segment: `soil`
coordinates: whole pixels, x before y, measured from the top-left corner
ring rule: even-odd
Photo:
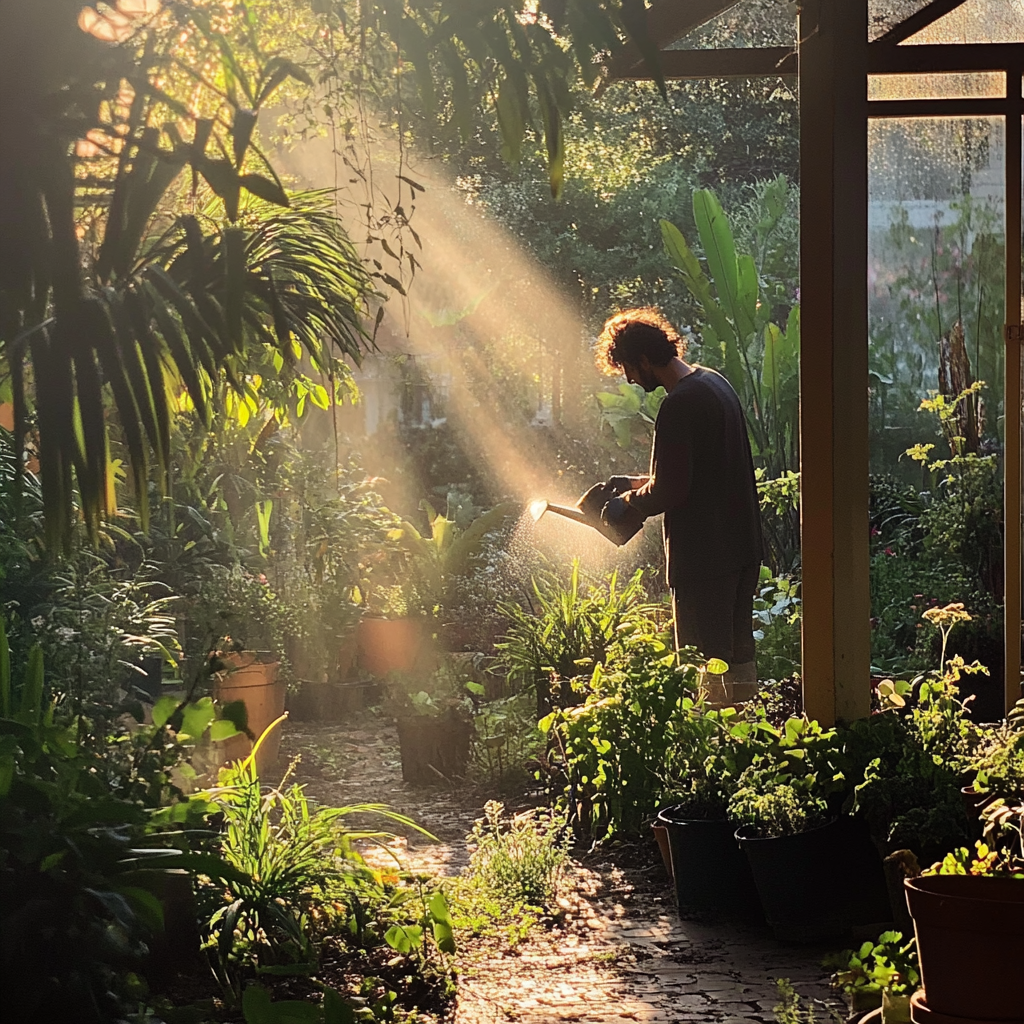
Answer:
[[[822,958],[834,949],[780,945],[765,928],[734,926],[694,917],[680,918],[652,836],[650,843],[575,852],[567,891],[556,919],[535,925],[524,940],[512,946],[503,934],[458,935],[456,1003],[439,1015],[460,1024],[579,1022],[601,1024],[622,1021],[764,1024],[777,1019],[778,979],[788,979],[819,1021],[844,1020],[841,1004],[829,990]],[[501,796],[467,784],[415,789],[403,784],[396,728],[367,713],[344,725],[289,722],[285,732],[279,768],[294,762],[294,776],[318,802],[336,807],[379,802],[412,819],[435,836],[436,842],[413,830],[390,824],[395,839],[364,851],[368,859],[385,863],[396,857],[410,872],[456,877],[470,862],[465,837],[487,800]],[[526,793],[504,801],[512,810],[538,801],[538,795]]]

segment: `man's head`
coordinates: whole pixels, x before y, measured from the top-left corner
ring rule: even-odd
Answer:
[[[602,372],[612,376],[625,375],[630,382],[639,384],[647,391],[654,391],[659,385],[655,370],[665,367],[675,358],[685,356],[686,343],[667,319],[654,307],[645,307],[620,312],[607,321],[599,338],[595,353],[597,365]]]

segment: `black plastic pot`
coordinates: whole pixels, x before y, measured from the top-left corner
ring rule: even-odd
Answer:
[[[401,756],[403,781],[413,785],[433,785],[463,776],[468,762],[473,727],[471,722],[456,713],[449,713],[439,716],[419,716],[397,719]]]
[[[841,818],[822,827],[791,836],[759,838],[747,826],[736,832],[736,839],[748,858],[766,920],[781,941],[808,942],[839,938],[845,935],[854,923],[883,922],[891,919],[881,863],[877,855],[866,849],[861,828],[848,818]]]
[[[748,860],[736,842],[733,826],[726,821],[689,819],[685,817],[673,806],[659,812],[658,823],[667,829],[678,908],[682,911],[714,911],[743,916],[760,917],[760,903]]]

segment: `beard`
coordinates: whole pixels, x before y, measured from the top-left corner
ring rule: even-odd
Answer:
[[[647,372],[639,371],[636,375],[637,381],[646,393],[653,393],[660,385],[654,376],[652,372]]]

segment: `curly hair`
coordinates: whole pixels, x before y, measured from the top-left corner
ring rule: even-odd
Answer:
[[[676,356],[685,356],[687,343],[659,310],[653,307],[642,307],[619,312],[605,323],[595,349],[595,359],[598,369],[609,376],[621,375],[624,364],[637,365],[643,356],[647,357],[652,366],[665,366]]]

